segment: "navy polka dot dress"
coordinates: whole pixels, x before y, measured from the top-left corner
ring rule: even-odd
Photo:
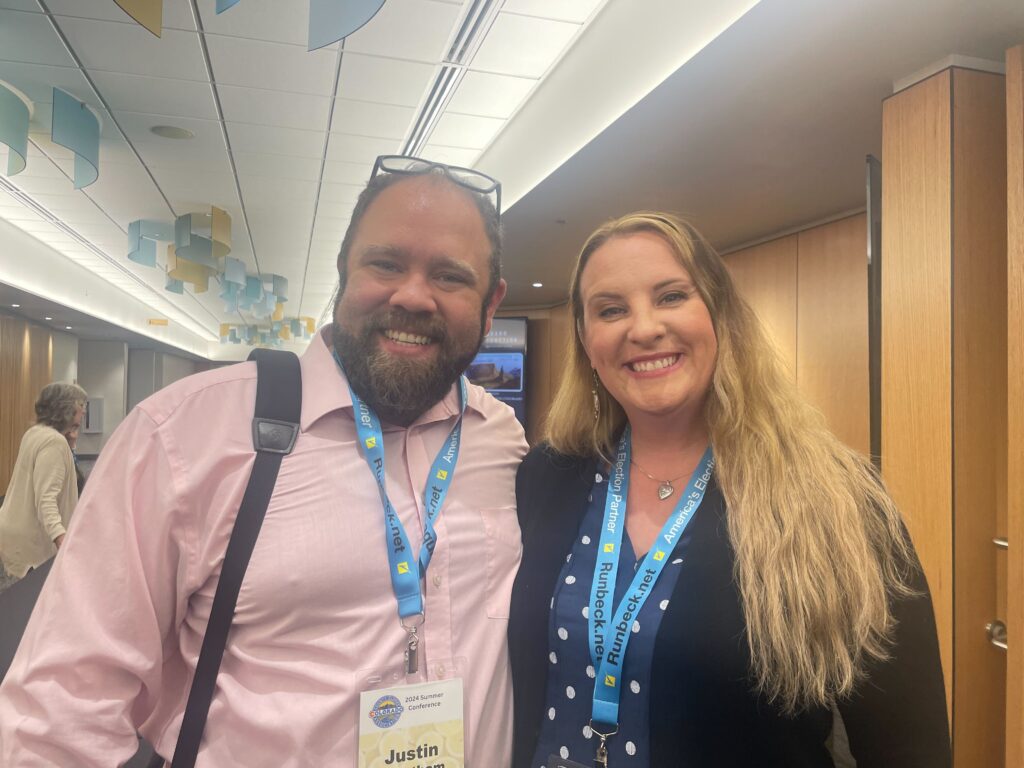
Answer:
[[[591,766],[599,743],[589,727],[595,674],[588,643],[588,608],[607,491],[606,476],[597,474],[586,513],[571,552],[559,576],[550,610],[548,673],[546,712],[532,766],[544,768],[552,755]],[[651,674],[651,662],[657,630],[674,588],[689,538],[685,532],[634,623],[623,670],[623,683],[619,711],[619,731],[607,741],[609,768],[651,768],[648,743],[650,717],[658,714],[649,712],[647,690]],[[624,530],[615,590],[615,608],[635,576],[638,561],[628,534]]]

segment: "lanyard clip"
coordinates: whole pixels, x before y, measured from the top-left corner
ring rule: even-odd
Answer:
[[[606,744],[607,739],[618,732],[617,724],[614,730],[604,732],[597,730],[594,726],[594,721],[590,720],[590,728],[594,735],[598,736],[600,741],[595,754],[594,763],[595,768],[608,768],[608,754]]]
[[[423,613],[419,614],[419,621],[411,624],[407,624],[404,617],[401,618],[401,624],[408,636],[407,643],[407,647],[404,654],[405,671],[406,675],[412,675],[418,672],[418,648],[419,644],[418,629],[425,622],[425,617]]]

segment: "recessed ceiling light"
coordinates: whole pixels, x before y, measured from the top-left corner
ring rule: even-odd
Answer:
[[[52,321],[53,319],[52,317],[46,316],[44,319],[48,321]]]
[[[185,140],[194,138],[195,134],[189,130],[178,126],[162,125],[150,127],[150,131],[156,135],[164,138],[180,140]]]
[[[537,288],[543,287],[543,283],[539,282],[534,282],[533,284],[532,282],[532,287]]]
[[[65,326],[65,329],[68,330],[72,330],[72,326]]]
[[[21,305],[17,303],[12,303],[11,306],[13,308],[19,308]]]

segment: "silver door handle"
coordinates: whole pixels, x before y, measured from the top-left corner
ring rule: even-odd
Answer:
[[[996,547],[1003,549],[1008,549],[1008,542],[1007,538],[1000,537],[996,537],[992,539]]]
[[[997,619],[986,625],[986,632],[991,643],[995,646],[1007,651],[1007,629],[1005,623]]]

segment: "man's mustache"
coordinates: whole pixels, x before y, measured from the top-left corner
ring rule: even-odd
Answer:
[[[426,314],[411,313],[399,308],[392,308],[370,316],[365,326],[365,330],[369,332],[391,330],[402,331],[428,337],[434,341],[444,341],[447,337],[447,329],[445,323],[439,318]]]

